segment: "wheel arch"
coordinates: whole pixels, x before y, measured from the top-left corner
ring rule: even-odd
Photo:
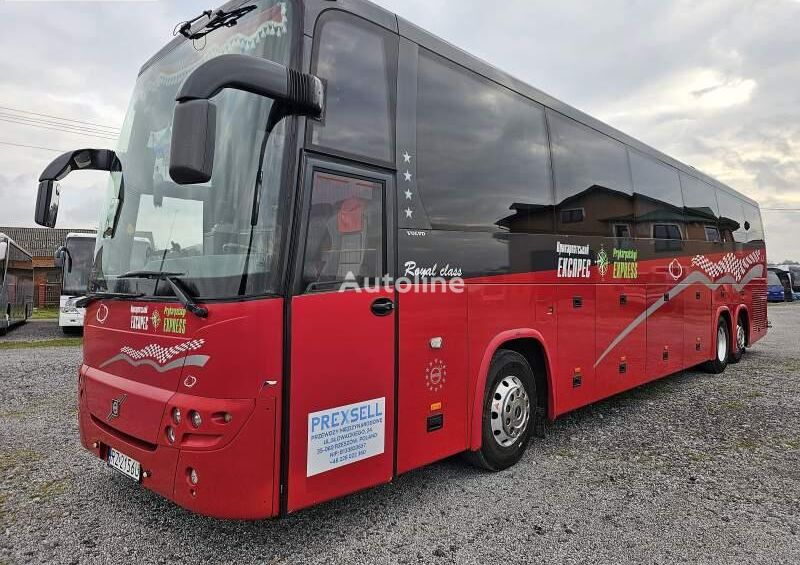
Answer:
[[[481,448],[482,435],[481,431],[484,395],[490,365],[495,354],[501,349],[508,349],[523,355],[532,367],[537,386],[537,400],[540,406],[544,403],[544,407],[547,412],[548,418],[553,419],[555,412],[554,388],[552,384],[552,359],[544,338],[540,332],[529,328],[520,328],[503,332],[493,338],[484,351],[481,361],[473,393],[471,416],[469,449],[474,451]],[[539,386],[543,385],[546,395],[539,394]]]
[[[739,317],[743,317],[745,325],[746,345],[750,346],[751,342],[751,338],[750,334],[751,330],[751,318],[750,314],[749,309],[746,305],[742,304],[737,308],[735,318],[738,322]]]

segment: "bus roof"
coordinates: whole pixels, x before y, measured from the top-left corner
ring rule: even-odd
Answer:
[[[98,236],[97,235],[96,233],[72,233],[72,232],[67,234],[66,239],[81,238],[90,239],[94,239]]]
[[[32,255],[18,244],[9,236],[2,232],[0,232],[0,240],[5,241],[9,245],[14,247],[32,259]]]

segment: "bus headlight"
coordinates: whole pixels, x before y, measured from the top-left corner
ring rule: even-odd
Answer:
[[[198,412],[193,410],[189,413],[189,417],[192,424],[195,428],[199,428],[200,427],[202,423],[202,419],[199,413]]]

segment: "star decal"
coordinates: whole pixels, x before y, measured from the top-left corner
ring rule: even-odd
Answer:
[[[413,216],[413,209],[412,211],[409,207],[405,210],[406,218],[411,219]]]
[[[411,163],[411,156],[406,150],[403,154],[404,163]]]
[[[411,172],[408,170],[404,173],[403,174],[406,182],[411,182],[413,176]]]
[[[413,195],[413,194],[410,189],[405,191],[405,196],[407,200],[411,200]]]

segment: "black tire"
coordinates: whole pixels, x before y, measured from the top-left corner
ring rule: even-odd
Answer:
[[[519,461],[526,449],[534,428],[537,415],[537,394],[534,374],[525,357],[514,351],[501,349],[495,355],[490,366],[484,397],[482,423],[482,445],[480,450],[467,452],[466,457],[474,465],[492,471],[498,471],[508,468]],[[508,422],[511,426],[512,434],[496,430],[498,426],[506,430],[499,418],[499,414],[504,408],[509,409]],[[524,404],[527,399],[527,420],[523,428]],[[520,422],[518,427],[512,426],[516,422]],[[518,430],[518,435],[513,434]]]
[[[720,317],[717,326],[717,332],[715,333],[714,348],[714,357],[703,365],[704,369],[711,374],[719,374],[725,371],[728,363],[731,339],[730,334],[729,325],[725,317]],[[720,353],[720,345],[724,344],[724,351]],[[724,332],[724,340],[721,340],[720,332]]]
[[[728,359],[729,364],[735,364],[740,362],[746,350],[747,340],[747,326],[744,318],[741,314],[737,320],[736,328],[734,334],[734,339],[731,340],[732,343],[731,352]]]

